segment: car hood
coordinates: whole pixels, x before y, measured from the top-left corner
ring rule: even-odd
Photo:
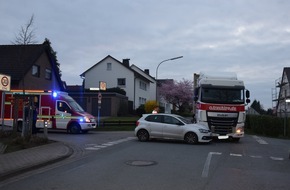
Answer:
[[[208,130],[210,129],[206,126],[200,124],[194,123],[193,124],[189,124],[186,126],[195,128],[199,129],[203,129]]]

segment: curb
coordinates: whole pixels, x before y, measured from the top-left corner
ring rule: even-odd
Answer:
[[[58,162],[63,160],[69,157],[73,154],[73,149],[67,145],[65,144],[62,145],[65,146],[67,150],[66,153],[60,156],[56,156],[56,157],[49,160],[43,161],[38,162],[40,163],[30,165],[20,168],[12,170],[0,175],[0,181],[6,180],[7,179],[24,173],[30,171],[41,168],[42,167]]]

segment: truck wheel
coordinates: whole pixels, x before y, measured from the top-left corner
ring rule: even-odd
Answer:
[[[189,132],[185,134],[184,139],[188,144],[196,144],[198,141],[198,136],[196,134],[192,132]]]
[[[69,132],[73,134],[79,134],[81,131],[79,124],[75,123],[74,123],[72,124],[71,124],[69,128]]]

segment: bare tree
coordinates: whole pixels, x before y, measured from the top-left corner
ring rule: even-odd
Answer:
[[[19,54],[18,56],[19,62],[23,62],[26,51],[26,45],[38,43],[35,40],[35,36],[33,27],[34,21],[34,15],[32,15],[30,19],[26,25],[21,27],[20,31],[19,31],[18,35],[15,36],[15,38],[14,42],[11,42],[15,45],[21,45],[21,47],[18,52]],[[24,77],[25,73],[23,70],[22,76],[22,80],[21,80],[23,91],[23,95],[21,96],[15,96],[15,103],[17,104],[15,110],[16,108],[15,113],[18,113],[18,107],[20,103],[20,99],[22,99],[23,108],[25,105],[25,101],[27,101],[27,97],[29,102],[29,105],[32,105],[32,98],[30,98],[25,95],[25,82]],[[31,136],[31,130],[28,129],[31,128],[32,124],[32,111],[30,108],[29,113],[29,123],[28,125],[25,121],[25,114],[22,115],[23,120],[22,127],[22,135],[25,139],[29,139]],[[18,121],[18,114],[15,114],[13,120],[14,118],[13,128],[13,132],[17,133],[17,128],[19,124],[19,123],[15,122]]]
[[[26,25],[21,27],[20,31],[19,31],[18,35],[15,36],[15,41],[13,42],[12,43],[16,45],[24,45],[33,44],[37,43],[35,39],[35,30],[33,29],[34,19],[34,15],[32,15],[30,19]]]

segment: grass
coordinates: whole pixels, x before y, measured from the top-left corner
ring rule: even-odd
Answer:
[[[5,131],[1,130],[0,133],[0,142],[2,145],[1,147],[3,148],[2,153],[8,153],[24,149],[26,149],[30,148],[47,144],[52,142],[52,141],[45,138],[34,135],[27,138],[23,138],[19,133],[15,134],[11,132],[13,131]]]

